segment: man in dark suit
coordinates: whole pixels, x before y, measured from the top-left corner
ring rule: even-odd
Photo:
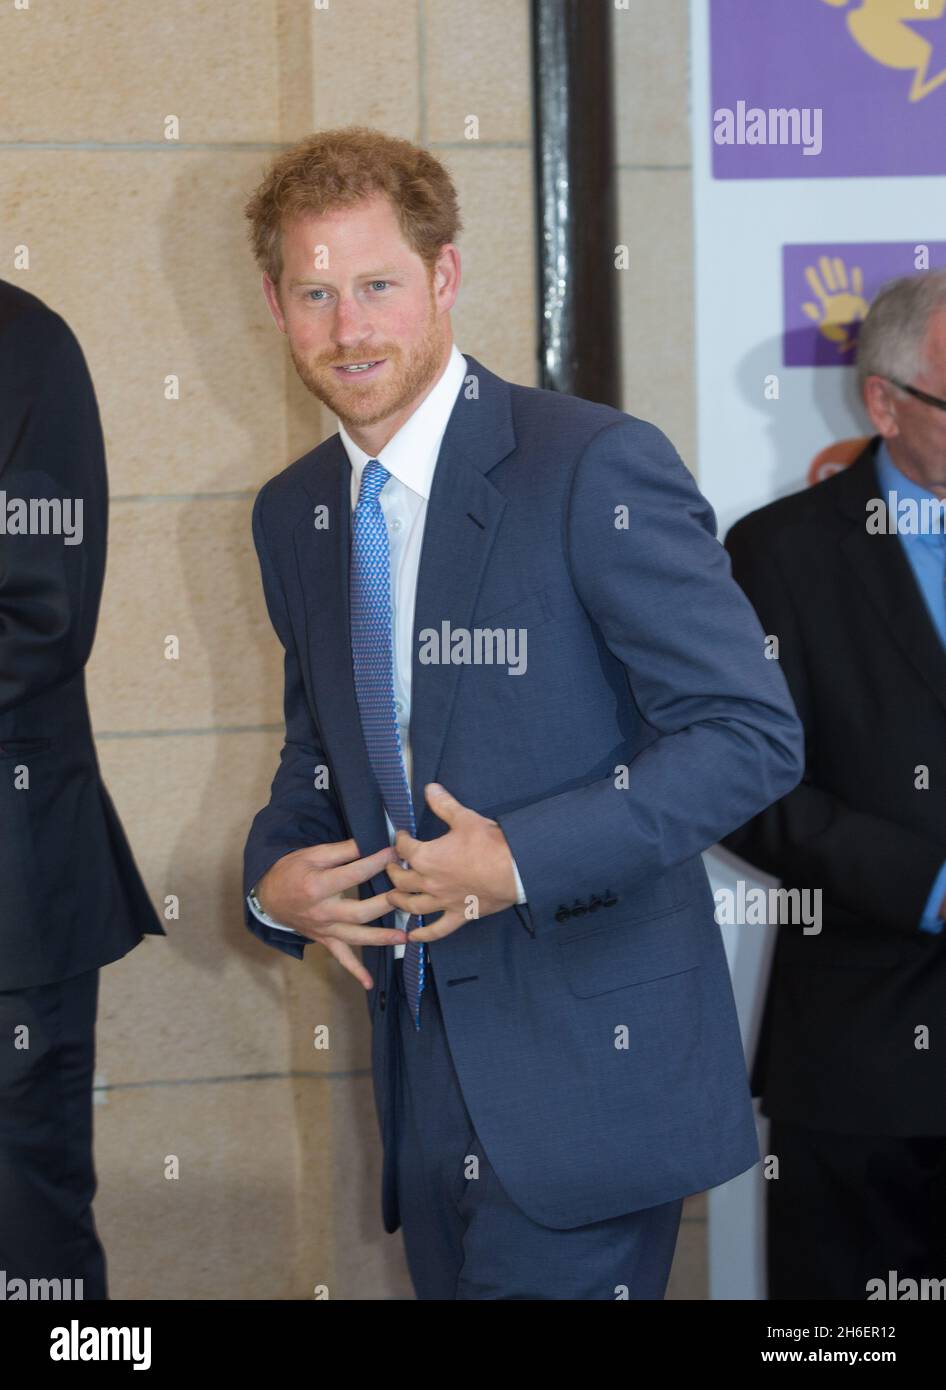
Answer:
[[[942,501],[946,496],[946,273],[897,280],[877,297],[861,329],[857,370],[864,403],[877,433],[851,467],[814,487],[757,510],[733,527],[726,540],[736,578],[750,597],[768,634],[778,637],[780,662],[806,730],[807,766],[801,785],[724,840],[731,849],[791,887],[822,891],[820,933],[787,923],[779,927],[752,1082],[772,1123],[770,1148],[780,1165],[767,1190],[769,1297],[866,1299],[871,1279],[943,1277],[946,1252],[946,958],[943,931],[946,897],[946,542]]]
[[[94,391],[80,347],[64,320],[24,290],[0,281],[0,883],[0,1268],[5,1271],[7,1298],[32,1296],[30,1280],[63,1281],[61,1297],[106,1298],[106,1265],[90,1208],[96,1185],[92,1146],[92,1087],[98,970],[132,950],[144,933],[163,934],[101,779],[86,704],[84,669],[92,646],[105,567],[107,491],[103,442]]]
[[[714,515],[667,439],[654,426],[602,405],[508,383],[453,346],[449,315],[459,287],[456,197],[447,172],[427,151],[364,128],[318,135],[278,159],[248,208],[268,302],[304,382],[339,415],[341,430],[263,487],[252,520],[269,612],[285,652],[285,744],[268,806],[255,817],[246,849],[247,926],[262,940],[296,957],[317,940],[364,984],[372,1023],[375,1100],[384,1145],[383,1220],[388,1232],[401,1226],[414,1287],[422,1299],[662,1299],[684,1196],[723,1182],[757,1162],[758,1147],[730,981],[701,851],[798,781],[802,735],[780,671],[763,657],[763,634],[716,541]]]

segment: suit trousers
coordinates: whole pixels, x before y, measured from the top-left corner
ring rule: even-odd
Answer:
[[[418,1300],[427,1300],[659,1300],[664,1297],[680,1223],[682,1199],[592,1224],[562,1230],[534,1223],[505,1193],[470,1119],[449,1051],[432,967],[428,958],[419,1029],[414,1026],[404,991],[402,959],[395,962],[398,1020],[398,1081],[396,1107],[397,1182],[402,1231],[408,1267]]]
[[[0,1269],[4,1272],[8,1289],[12,1278],[73,1280],[69,1297],[86,1299],[107,1299],[105,1256],[96,1232],[91,1206],[96,1188],[92,1147],[92,1093],[99,968],[69,979],[0,993]]]
[[[900,1279],[946,1278],[946,1136],[894,1137],[821,1132],[772,1119],[768,1151],[779,1158],[779,1176],[767,1183],[767,1252],[768,1298],[776,1300],[867,1300],[869,1279],[882,1279],[886,1286],[890,1270]]]

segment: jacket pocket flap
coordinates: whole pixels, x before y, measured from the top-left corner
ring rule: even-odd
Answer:
[[[572,992],[582,998],[688,971],[700,966],[703,955],[701,942],[689,904],[684,904],[645,921],[616,921],[561,942],[561,955],[565,977]]]

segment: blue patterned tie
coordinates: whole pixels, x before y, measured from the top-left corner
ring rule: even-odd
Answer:
[[[414,812],[403,759],[394,695],[391,584],[387,527],[378,496],[391,475],[377,460],[368,460],[363,471],[358,501],[353,515],[350,578],[351,639],[355,688],[367,750],[389,817],[396,830],[403,828],[416,835]],[[420,1025],[420,997],[424,983],[424,943],[406,942],[403,969],[407,999],[417,1029]],[[406,930],[423,925],[423,916],[410,916]]]

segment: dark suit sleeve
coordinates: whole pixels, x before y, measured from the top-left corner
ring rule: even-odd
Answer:
[[[263,522],[265,487],[255,501],[252,520],[254,540],[260,564],[265,597],[270,619],[284,649],[284,697],[285,731],[279,766],[271,786],[270,802],[254,817],[244,855],[244,897],[276,861],[295,849],[348,839],[334,789],[315,786],[317,768],[329,766],[309,710],[300,667],[300,660],[289,620],[282,583],[271,559]],[[300,959],[306,944],[312,944],[301,934],[270,928],[253,914],[247,903],[245,910],[247,928],[266,943]]]
[[[802,771],[802,731],[781,672],[763,656],[763,634],[750,604],[732,579],[726,554],[716,539],[714,513],[665,435],[651,424],[628,417],[598,433],[577,463],[562,535],[576,592],[608,647],[624,666],[630,694],[644,720],[659,735],[628,761],[626,786],[613,775],[497,816],[521,872],[536,932],[552,928],[558,904],[578,894],[624,889],[693,858],[797,783]],[[626,528],[615,524],[620,506],[628,507]]]
[[[821,889],[827,899],[856,916],[911,935],[917,931],[925,903],[943,860],[943,848],[897,823],[855,809],[813,782],[808,770],[799,786],[722,840],[726,846],[752,864],[792,885]],[[779,660],[804,726],[808,745],[812,747],[816,731],[801,623],[789,588],[779,568],[775,549],[766,534],[744,520],[731,530],[726,539],[734,576],[755,607],[767,634],[779,637]],[[811,648],[816,649],[817,615],[810,616]]]
[[[90,653],[103,581],[107,501],[103,442],[96,398],[82,351],[65,321],[43,307],[15,318],[0,336],[0,490],[8,498],[49,502],[54,499],[82,506],[72,514],[81,524],[79,544],[67,543],[63,534],[0,534],[0,715],[13,710],[82,671]]]

